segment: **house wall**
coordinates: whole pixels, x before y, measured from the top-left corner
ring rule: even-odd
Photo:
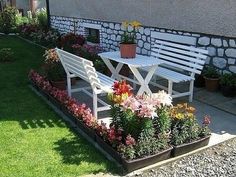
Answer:
[[[30,10],[30,5],[29,0],[16,0],[16,8],[19,9],[23,9],[24,10],[24,14],[26,15],[28,10]]]
[[[50,0],[50,4],[51,14],[54,15],[70,17],[78,17],[82,18],[106,21],[119,22],[126,20],[137,20],[142,22],[146,26],[152,26],[162,28],[179,30],[218,35],[232,37],[236,37],[236,1],[234,0],[98,0],[100,1],[94,0]]]
[[[121,21],[126,20],[139,20],[144,24],[139,30],[137,34],[137,54],[150,55],[151,49],[151,31],[158,31],[168,33],[195,37],[198,40],[196,46],[207,49],[209,53],[206,64],[217,67],[222,73],[231,72],[236,73],[236,20],[232,18],[236,16],[236,1],[232,0],[196,0],[192,1],[182,0],[147,0],[143,1],[139,0],[99,0],[99,4],[97,0],[66,0],[66,4],[64,0],[50,0],[51,22],[52,27],[58,29],[61,33],[74,32],[80,34],[85,35],[85,28],[84,23],[91,24],[100,25],[100,44],[105,51],[119,50],[119,42],[121,39],[121,35],[124,31],[121,26]]]

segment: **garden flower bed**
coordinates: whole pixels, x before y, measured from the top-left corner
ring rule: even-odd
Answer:
[[[141,96],[134,96],[131,87],[124,81],[114,83],[113,93],[109,94],[109,99],[112,106],[111,113],[112,117],[112,121],[108,128],[103,122],[99,124],[92,114],[90,109],[84,104],[78,103],[75,99],[68,96],[66,91],[55,88],[42,76],[35,71],[31,70],[29,74],[29,78],[33,86],[52,102],[56,106],[64,112],[68,117],[72,119],[81,130],[85,133],[105,151],[113,157],[116,161],[122,165],[125,172],[130,172],[166,159],[171,158],[171,153],[175,155],[182,154],[175,151],[182,144],[181,148],[186,147],[185,149],[179,151],[186,153],[194,149],[207,145],[210,133],[208,126],[210,122],[209,116],[205,116],[202,127],[197,124],[194,114],[195,109],[186,104],[174,106],[171,103],[171,97],[163,91],[160,92],[151,97],[146,95]],[[191,143],[191,148],[188,147]]]

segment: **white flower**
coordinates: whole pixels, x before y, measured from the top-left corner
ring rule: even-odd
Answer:
[[[160,91],[157,93],[152,94],[152,98],[160,103],[161,105],[166,106],[172,106],[172,97],[163,90],[161,91]]]

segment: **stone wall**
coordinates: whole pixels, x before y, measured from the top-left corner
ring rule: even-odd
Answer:
[[[151,31],[157,31],[174,34],[190,36],[197,38],[197,47],[206,48],[209,52],[209,56],[206,63],[210,65],[216,66],[221,72],[232,72],[236,73],[236,39],[218,36],[213,36],[204,34],[200,34],[187,32],[172,30],[149,27],[144,26],[140,28],[137,34],[137,54],[150,55],[151,45]],[[52,27],[58,29],[61,33],[74,32],[84,35],[85,33],[85,28],[83,23],[89,24],[87,23],[101,25],[100,34],[100,44],[102,48],[106,51],[112,51],[119,50],[119,42],[121,39],[121,33],[122,35],[124,30],[120,23],[93,20],[78,18],[65,17],[55,16],[51,16],[51,23]]]

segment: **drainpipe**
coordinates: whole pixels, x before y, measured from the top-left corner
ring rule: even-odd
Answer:
[[[47,16],[48,28],[50,28],[50,24],[51,26],[50,21],[50,11],[49,0],[46,0],[46,6],[47,12]]]

